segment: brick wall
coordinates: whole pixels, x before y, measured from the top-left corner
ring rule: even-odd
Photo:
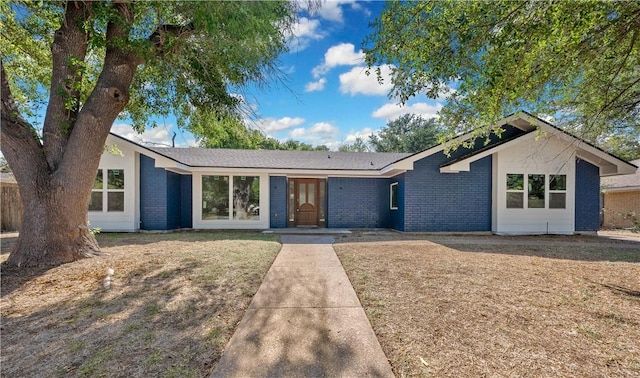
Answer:
[[[167,186],[166,191],[167,193],[166,197],[167,219],[166,229],[176,229],[181,228],[182,212],[181,185],[181,175],[176,173],[167,171],[165,174],[167,175]]]
[[[405,189],[405,174],[401,174],[390,179],[389,182],[389,187],[391,183],[398,182],[398,209],[394,210],[390,210],[389,221],[389,227],[401,231],[405,231],[404,215],[405,217],[405,195],[404,197]]]
[[[636,226],[634,223],[640,219],[640,190],[633,190],[635,191],[615,192],[608,192],[603,194],[603,228],[630,228]]]
[[[191,195],[191,176],[185,176],[160,168],[156,168],[154,159],[140,154],[140,214],[141,222],[140,229],[145,230],[166,230],[191,227],[192,200]]]
[[[472,163],[469,172],[463,172],[452,174],[444,174],[439,172],[440,165],[454,158],[459,154],[469,153],[469,149],[455,152],[450,158],[440,152],[416,162],[412,171],[408,171],[405,175],[404,196],[404,231],[411,232],[458,232],[491,231],[491,203],[492,157],[488,156]]]
[[[270,228],[287,228],[287,181],[285,176],[272,176],[270,179]]]
[[[575,231],[598,231],[600,222],[600,185],[599,168],[583,160],[576,159],[576,182],[575,205]]]
[[[140,155],[140,213],[141,223],[140,228],[143,230],[167,230],[167,210],[166,206],[167,200],[167,194],[166,190],[167,184],[167,176],[165,170],[154,166],[155,160],[144,155]]]
[[[386,228],[390,226],[389,218],[390,214],[389,205],[389,179],[363,178],[329,178],[327,182],[327,227],[334,228]]]

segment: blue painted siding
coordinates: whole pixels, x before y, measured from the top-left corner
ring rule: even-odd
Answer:
[[[144,230],[164,230],[191,227],[191,176],[183,176],[173,172],[169,172],[161,168],[155,168],[155,160],[144,155],[140,155],[140,211],[141,223],[140,228]],[[182,193],[188,191],[188,196]]]
[[[166,229],[176,229],[181,228],[182,209],[181,208],[181,175],[173,172],[166,172],[167,178],[167,197],[166,195],[167,220]]]
[[[389,227],[400,231],[404,231],[405,201],[405,174],[401,174],[390,179],[389,182],[389,187],[392,183],[397,182],[398,184],[398,210],[389,210],[390,215],[389,218]]]
[[[167,185],[167,179],[166,170],[159,168],[155,168],[153,159],[144,155],[140,155],[140,211],[141,223],[140,228],[144,230],[167,230],[167,211],[166,207],[167,193],[166,189]]]
[[[575,231],[595,231],[599,230],[600,216],[600,185],[599,168],[583,160],[578,159],[576,162],[576,183],[575,206]]]
[[[285,176],[272,176],[270,179],[270,228],[287,228],[287,181]]]
[[[389,207],[389,179],[359,178],[328,178],[327,183],[327,227],[334,228],[384,228],[389,227],[390,212]]]
[[[192,228],[192,210],[193,206],[192,195],[192,175],[182,175],[181,178],[181,228]]]
[[[470,172],[463,172],[452,174],[443,174],[439,172],[439,167],[445,162],[455,158],[459,155],[469,153],[469,150],[458,150],[449,158],[440,152],[416,162],[412,171],[408,171],[405,175],[404,194],[404,231],[411,232],[454,232],[491,231],[491,203],[492,157],[488,156],[472,163]]]

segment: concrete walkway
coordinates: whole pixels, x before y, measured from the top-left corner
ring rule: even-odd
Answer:
[[[211,377],[394,377],[390,365],[380,346],[362,307],[332,246],[333,236],[283,235],[281,239],[283,246],[230,341]]]

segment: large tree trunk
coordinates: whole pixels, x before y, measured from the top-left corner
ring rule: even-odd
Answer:
[[[14,102],[4,68],[0,63],[1,78],[2,150],[18,182],[24,210],[24,217],[17,244],[7,260],[8,264],[21,267],[58,265],[98,254],[99,248],[95,238],[89,232],[87,218],[88,205],[92,187],[106,138],[113,122],[129,100],[129,88],[138,65],[142,62],[134,51],[125,49],[133,14],[127,2],[114,2],[115,19],[108,23],[106,33],[107,47],[102,71],[94,89],[80,108],[81,95],[74,84],[82,81],[82,71],[72,62],[85,60],[87,49],[88,33],[81,28],[83,20],[91,21],[91,2],[71,2],[67,3],[64,23],[56,33],[52,47],[53,69],[50,97],[44,122],[42,140],[38,137],[33,127],[21,117]],[[69,100],[75,105],[69,107]]]
[[[70,178],[64,186],[51,187],[45,183],[33,193],[28,191],[22,198],[24,210],[24,216],[19,238],[15,249],[8,258],[7,263],[16,267],[28,266],[59,265],[77,260],[82,258],[95,256],[100,253],[99,247],[95,238],[89,231],[87,221],[87,201],[79,199],[71,193],[87,192],[86,188],[81,188],[72,182],[74,178]]]

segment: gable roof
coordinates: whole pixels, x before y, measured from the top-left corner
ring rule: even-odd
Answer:
[[[147,147],[115,134],[110,135],[131,144],[136,151],[150,156],[156,159],[156,166],[181,173],[187,173],[194,170],[217,169],[262,169],[282,173],[294,172],[302,174],[306,171],[310,173],[320,172],[341,175],[391,177],[412,169],[415,162],[424,158],[443,151],[448,143],[462,142],[471,138],[473,133],[469,132],[442,144],[437,145],[417,153],[389,153],[355,152],[271,150],[249,150],[186,148]],[[602,176],[622,175],[635,173],[638,167],[598,148],[537,117],[522,110],[499,121],[496,126],[510,125],[521,130],[520,134],[497,141],[485,147],[478,148],[460,157],[449,161],[441,166],[440,172],[456,173],[469,170],[470,163],[532,136],[532,131],[538,129],[552,136],[562,139],[576,147],[576,156],[598,167]]]
[[[638,167],[603,150],[590,143],[567,132],[525,111],[520,111],[506,117],[497,123],[497,126],[509,125],[519,128],[525,132],[513,139],[502,142],[495,143],[487,149],[478,149],[463,157],[446,163],[441,166],[441,172],[453,173],[469,170],[469,164],[498,150],[509,146],[513,144],[515,139],[526,138],[532,138],[532,131],[538,130],[545,134],[558,138],[575,147],[577,157],[590,163],[598,167],[600,171],[600,176],[608,176],[635,173]]]
[[[228,168],[293,169],[328,170],[366,170],[377,171],[390,164],[411,155],[407,153],[336,152],[332,151],[303,151],[281,150],[247,150],[225,149],[175,148],[153,147],[148,149],[190,167]]]

